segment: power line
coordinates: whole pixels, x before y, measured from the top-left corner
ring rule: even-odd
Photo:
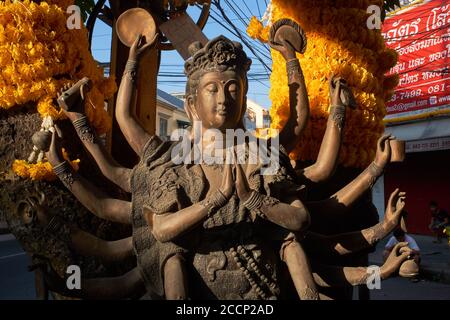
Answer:
[[[256,0],[257,7],[260,18],[262,16],[259,4],[258,0]]]
[[[270,73],[271,72],[271,68],[265,63],[263,59],[261,59],[255,51],[255,50],[241,34],[234,24],[230,21],[224,10],[220,4],[220,0],[215,0],[214,3],[215,5],[221,13],[225,21],[234,29],[237,34],[238,32],[238,36],[241,40],[258,59],[267,69]]]
[[[231,2],[235,5],[231,5],[229,1],[230,0],[224,0],[225,2],[228,6],[233,11],[235,15],[239,17],[241,21],[245,28],[247,28],[250,22],[250,18],[244,14],[240,7],[238,6],[234,0],[231,0]],[[254,41],[253,40],[249,38],[246,32],[239,29],[241,33],[245,35],[250,41]],[[236,8],[243,14],[244,18],[242,18],[235,8],[234,6],[238,7]],[[244,1],[245,6],[249,9],[251,15],[252,13]],[[260,44],[259,42],[255,42],[255,44]],[[244,20],[245,17],[246,20]]]
[[[110,34],[101,34],[99,35],[93,35],[93,38],[104,37],[109,36],[113,36]]]
[[[245,31],[240,30],[249,41],[252,41],[255,45],[259,45],[270,53],[270,49],[265,45],[259,42],[260,41],[255,41],[249,37]],[[247,28],[250,22],[250,18],[246,16],[240,8],[236,3],[235,0],[230,0],[241,12],[243,15],[248,21],[244,21],[243,23],[245,27],[246,28]],[[241,18],[239,14],[236,10],[230,3],[228,0],[225,0],[226,4],[231,8],[234,13],[242,19],[241,21],[243,21],[242,16]],[[247,5],[246,2],[243,2],[245,6],[246,6],[250,13],[250,15],[254,15],[253,14]],[[258,17],[261,18],[261,12]],[[268,60],[270,57],[265,56]],[[265,54],[260,51],[263,55],[266,55]],[[259,4],[258,7],[259,9]]]
[[[221,22],[213,15],[213,11],[211,12],[210,13],[210,17],[215,21],[221,25],[222,27],[235,36],[242,40],[242,34],[241,34],[239,29],[234,26],[233,27],[234,29],[235,27],[237,31],[234,31],[232,30]],[[254,58],[259,60],[264,66],[265,64],[263,60],[259,57],[258,56],[248,44],[243,41],[246,46],[249,47],[249,48],[255,56]],[[257,48],[254,49],[260,53],[262,52]],[[270,58],[266,56],[264,57],[270,60]],[[218,15],[218,14],[214,12],[214,13]],[[265,66],[266,68],[267,70],[267,66]],[[269,67],[269,71],[271,71],[270,69]]]

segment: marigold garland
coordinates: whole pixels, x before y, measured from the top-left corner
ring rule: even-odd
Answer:
[[[24,160],[15,160],[12,166],[13,171],[19,176],[23,178],[35,180],[53,181],[57,178],[53,171],[51,164],[47,161],[43,162],[41,161],[35,164],[31,164]],[[63,156],[71,165],[76,172],[79,168],[79,164],[80,160],[78,159],[70,161],[69,157],[66,151],[62,148]]]
[[[94,99],[90,93],[87,100],[93,103],[86,103],[86,112],[100,134],[105,133],[111,126],[111,122],[104,108],[103,101],[109,99],[116,90],[116,85],[113,77],[104,78],[103,69],[99,67],[88,50],[87,30],[83,25],[81,29],[68,30],[66,25],[67,19],[66,8],[74,1],[52,1],[36,3],[28,0],[22,2],[6,0],[0,3],[0,64],[2,68],[0,75],[0,107],[7,109],[17,105],[21,105],[31,101],[37,102],[37,109],[42,117],[50,116],[56,120],[61,119],[63,115],[56,106],[53,100],[56,96],[58,91],[67,83],[73,83],[85,76],[89,77],[97,91],[95,95],[101,95],[102,99]]]
[[[99,134],[106,133],[111,127],[111,120],[104,107],[104,101],[112,97],[117,89],[114,77],[104,78],[103,70],[94,60],[88,49],[87,29],[82,24],[81,29],[69,30],[66,25],[68,16],[66,12],[67,7],[74,4],[74,0],[50,0],[37,3],[29,0],[19,1],[0,1],[0,108],[7,109],[30,102],[35,102],[38,112],[43,118],[49,116],[56,120],[62,119],[64,115],[59,109],[54,101],[60,89],[67,83],[74,83],[85,76],[89,77],[93,83],[93,88],[87,96],[85,107],[85,111],[89,119]],[[20,176],[34,179],[47,179],[54,177],[51,166],[46,162],[31,165],[19,159],[13,166],[13,171]]]
[[[306,52],[298,57],[300,61],[308,90],[311,112],[311,120],[303,135],[302,141],[291,154],[291,158],[305,160],[316,160],[325,129],[329,110],[329,99],[328,78],[332,73],[345,77],[354,93],[358,106],[356,110],[348,110],[343,145],[340,156],[340,163],[349,167],[362,167],[368,165],[375,155],[377,139],[384,130],[383,119],[385,115],[385,103],[398,83],[398,77],[385,78],[384,73],[397,63],[397,52],[386,47],[380,30],[368,30],[366,23],[369,15],[366,11],[369,5],[382,5],[382,0],[318,0],[314,1],[302,0],[272,0],[272,23],[282,18],[290,18],[300,24],[307,34],[308,44]],[[272,102],[271,112],[272,128],[278,129],[283,126],[289,114],[287,81],[284,58],[276,51],[272,50],[273,67],[272,68],[270,98]],[[252,18],[247,32],[253,38],[265,41],[268,27],[264,27],[256,18]]]

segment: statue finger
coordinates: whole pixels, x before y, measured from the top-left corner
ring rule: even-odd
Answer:
[[[398,189],[397,187],[391,194],[388,201],[389,205],[390,206],[394,206],[394,202],[398,195],[400,191],[399,187]]]
[[[335,81],[335,86],[334,93],[333,91],[334,97],[335,99],[339,99],[340,97],[341,89],[341,85],[340,81]]]
[[[131,47],[130,50],[137,50],[137,49],[139,46],[141,39],[141,34],[140,34],[136,36],[136,38]]]
[[[335,73],[331,73],[330,77],[329,75],[329,81],[328,79],[330,91],[330,93],[333,89],[334,91],[334,83]]]
[[[59,139],[62,139],[63,138],[63,134],[62,131],[56,123],[54,126],[56,132]]]
[[[382,151],[384,150],[384,142],[392,135],[388,134],[384,134],[383,136],[379,138],[377,144],[378,148]]]
[[[401,248],[405,247],[409,244],[406,242],[401,242],[397,243],[394,247],[392,251],[397,255],[399,254]]]
[[[269,46],[273,49],[280,52],[284,50],[284,47],[281,45],[271,42],[269,42]]]

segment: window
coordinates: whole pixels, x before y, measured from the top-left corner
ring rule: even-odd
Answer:
[[[190,123],[185,121],[179,120],[177,120],[177,125],[179,129],[187,129],[190,125]]]
[[[162,140],[166,140],[168,137],[167,133],[168,129],[168,120],[164,118],[160,117],[159,126],[159,135]]]

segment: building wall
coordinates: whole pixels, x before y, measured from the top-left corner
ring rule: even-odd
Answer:
[[[386,202],[389,197],[390,193],[397,187],[406,192],[406,209],[408,212],[408,217],[407,222],[408,232],[418,234],[432,234],[428,228],[431,217],[429,210],[429,202],[433,200],[437,201],[440,206],[448,211],[450,208],[450,150],[443,150],[439,151],[408,153],[404,162],[397,164],[391,164],[387,169],[384,178],[384,190]]]
[[[270,125],[270,119],[269,112],[255,102],[247,98],[247,111],[244,117],[244,122],[246,129],[250,129],[255,130],[253,129],[268,128]]]
[[[167,119],[167,134],[170,138],[171,133],[178,128],[178,124],[177,120],[185,122],[190,122],[184,110],[176,109],[168,107],[158,102],[157,106],[156,129],[156,134],[159,135],[160,133],[160,119],[162,118]]]

